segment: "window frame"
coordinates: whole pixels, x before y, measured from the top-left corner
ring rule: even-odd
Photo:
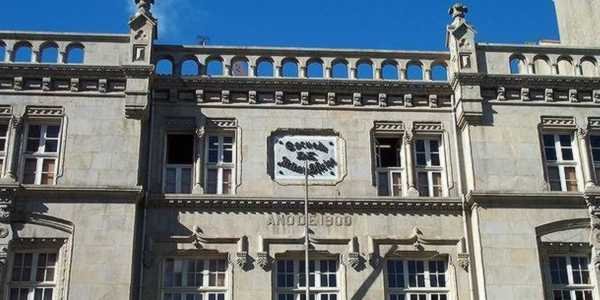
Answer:
[[[196,176],[197,176],[195,167],[197,162],[196,158],[198,149],[197,144],[197,138],[194,134],[186,132],[180,131],[169,131],[164,136],[164,145],[162,169],[163,174],[162,179],[162,192],[166,194],[168,193],[167,191],[168,171],[170,168],[174,168],[176,173],[175,182],[175,192],[169,194],[191,194],[193,190]],[[171,135],[188,135],[192,136],[193,140],[193,150],[192,164],[168,164],[168,137]],[[188,168],[190,169],[190,186],[188,192],[183,191],[183,187],[182,176],[183,170]]]
[[[166,299],[166,294],[169,293],[182,294],[183,297],[190,294],[195,295],[202,295],[202,299],[207,300],[210,294],[217,294],[224,293],[224,300],[231,300],[233,291],[232,287],[233,283],[233,267],[228,260],[226,256],[220,255],[193,255],[166,256],[161,259],[159,271],[159,299],[164,300]],[[166,263],[168,259],[186,261],[192,260],[195,261],[203,261],[204,265],[203,272],[202,271],[203,282],[209,282],[210,267],[210,261],[224,261],[225,269],[224,273],[225,277],[223,286],[209,286],[187,287],[183,286],[183,281],[188,273],[182,273],[182,287],[165,287]]]
[[[64,131],[62,120],[35,120],[26,122],[23,134],[23,139],[21,145],[21,151],[19,174],[20,182],[24,184],[39,185],[45,185],[49,186],[56,185],[58,174],[60,156],[62,148],[63,134],[63,129]],[[40,126],[40,134],[38,148],[37,152],[27,152],[27,146],[29,139],[29,131],[32,126]],[[45,152],[46,142],[46,135],[49,126],[57,126],[59,131],[57,137],[52,139],[57,141],[57,147],[55,152]],[[43,164],[47,160],[54,160],[54,169],[52,182],[47,184],[42,184]],[[36,159],[36,166],[34,176],[34,183],[23,183],[25,178],[25,169],[27,160],[32,160]],[[43,148],[43,152],[39,150]]]
[[[405,196],[408,188],[407,175],[405,141],[404,143],[403,135],[393,134],[375,134],[373,137],[373,146],[375,170],[376,193],[378,197],[401,197]],[[400,166],[396,167],[380,167],[380,149],[378,141],[380,139],[397,139],[399,142],[399,150],[396,149]],[[384,173],[387,178],[387,195],[380,194],[380,174]],[[400,173],[400,194],[394,194],[394,181],[393,174],[397,174]]]
[[[581,164],[575,131],[545,131],[541,133],[541,141],[542,155],[544,162],[545,179],[548,185],[549,190],[553,192],[577,192],[582,190],[582,177]],[[570,136],[571,150],[573,157],[572,161],[563,160],[562,153],[563,148],[569,148],[567,147],[563,147],[560,143],[560,136],[564,136],[566,135]],[[575,169],[577,191],[568,191],[565,169],[570,167]],[[547,147],[544,140],[547,135],[553,136],[554,142],[554,149],[556,157],[555,161],[548,159],[546,152]],[[558,168],[561,190],[552,190],[552,182],[550,172],[550,168]]]
[[[542,268],[545,294],[550,299],[554,299],[554,290],[568,291],[572,299],[575,299],[575,291],[590,291],[592,295],[592,299],[595,299],[596,286],[595,283],[597,282],[595,269],[591,257],[592,252],[590,248],[577,246],[574,248],[556,247],[544,245],[543,244],[539,246],[542,247]],[[554,257],[563,257],[567,258],[567,278],[568,284],[552,284],[551,267],[550,259]],[[585,257],[588,263],[587,267],[589,284],[572,284],[573,280],[572,265],[571,257]]]
[[[9,262],[6,274],[6,288],[5,295],[6,299],[10,299],[11,288],[24,289],[31,289],[28,293],[27,300],[35,300],[35,290],[39,288],[46,289],[52,289],[52,298],[57,300],[60,286],[60,276],[63,267],[62,262],[63,250],[59,248],[53,248],[43,247],[45,248],[25,249],[21,248],[15,249],[11,249],[9,257]],[[31,281],[12,281],[15,262],[15,254],[33,254],[30,275]],[[40,254],[56,254],[56,259],[54,269],[53,281],[48,281],[38,282],[35,280],[38,271],[37,264]]]
[[[392,257],[385,260],[384,267],[384,283],[386,299],[388,300],[392,299],[392,296],[405,295],[405,300],[409,300],[411,295],[419,295],[426,294],[426,299],[430,300],[432,295],[445,295],[447,300],[451,299],[451,293],[453,288],[449,262],[446,257],[422,258],[421,257]],[[423,262],[424,265],[423,272],[425,287],[410,287],[409,272],[409,262]],[[429,262],[443,262],[445,267],[445,273],[434,273],[437,274],[443,274],[445,277],[445,287],[431,287],[430,279],[430,275],[434,274],[429,271]],[[389,278],[390,274],[389,265],[391,261],[402,262],[403,270],[402,274],[404,283],[404,287],[390,287]]]
[[[600,146],[596,147],[594,147],[592,143],[592,139],[593,137],[597,137],[600,142],[600,131],[596,130],[595,130],[590,133],[588,143],[591,164],[593,169],[593,173],[594,179],[596,184],[600,184],[600,154],[599,156],[597,161],[594,155],[594,150],[596,150],[600,152]]]
[[[301,276],[300,269],[304,267],[305,262],[304,258],[290,257],[282,257],[273,262],[272,278],[272,282],[274,299],[279,299],[279,295],[293,295],[294,300],[300,300],[305,294],[306,289],[305,284],[305,277]],[[314,274],[314,286],[311,285],[310,290],[310,294],[315,296],[314,299],[320,299],[320,295],[330,295],[335,294],[338,300],[344,299],[344,288],[343,286],[344,280],[342,276],[344,275],[342,265],[337,257],[316,257],[309,260],[314,262],[314,272],[309,271],[309,276]],[[279,269],[279,261],[292,261],[293,263],[293,285],[292,287],[279,287],[278,281]],[[334,261],[336,269],[334,273],[336,277],[336,287],[323,287],[321,281],[321,269],[320,263],[323,261]],[[286,272],[286,274],[290,274],[290,272]],[[330,271],[325,274],[331,273]]]
[[[412,144],[413,149],[412,158],[414,162],[414,175],[415,185],[419,193],[419,197],[447,197],[448,193],[448,187],[446,169],[446,165],[444,141],[442,134],[430,134],[428,135],[425,134],[421,135],[415,135],[413,145]],[[427,173],[427,184],[428,196],[421,196],[420,189],[419,173]],[[431,149],[430,141],[437,141],[438,145],[439,166],[435,166],[430,162],[432,161],[431,157],[434,152]],[[433,184],[433,173],[440,173],[440,178],[441,190],[439,196],[434,196],[434,191],[435,187]],[[425,153],[426,165],[418,165],[418,153]],[[417,151],[417,144],[419,140],[424,140],[425,152]]]
[[[231,130],[224,130],[220,131],[215,131],[207,132],[204,143],[203,171],[204,177],[203,181],[205,194],[216,195],[235,195],[237,184],[237,138],[235,131]],[[217,152],[218,156],[217,162],[215,163],[209,161],[210,149],[210,137],[218,137],[218,148]],[[231,150],[232,157],[230,162],[223,162],[224,150],[224,137],[232,137]],[[209,170],[217,170],[216,193],[209,193]],[[229,193],[223,193],[223,170],[231,170],[231,182],[229,182],[230,188]]]
[[[2,144],[2,139],[3,141],[3,146],[4,146],[0,152],[0,179],[4,176],[7,165],[6,165],[8,158],[8,152],[9,142],[11,138],[11,125],[9,121],[4,119],[0,118],[0,126],[6,126],[6,132],[4,136],[0,136],[0,144]]]

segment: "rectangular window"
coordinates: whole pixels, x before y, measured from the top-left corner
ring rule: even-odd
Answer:
[[[57,266],[58,253],[54,252],[16,252],[13,256],[12,266],[9,285],[9,300],[52,300],[56,288]]]
[[[338,300],[340,288],[339,267],[337,261],[333,259],[327,259],[323,260],[309,260],[309,267],[310,299],[317,300]],[[287,260],[278,260],[276,266],[275,286],[278,300],[305,300],[306,273],[304,260]]]
[[[402,178],[404,170],[402,164],[403,153],[402,140],[399,138],[386,138],[380,137],[375,139],[375,151],[377,182],[377,188],[378,196],[402,196],[403,186]]]
[[[192,179],[194,160],[194,136],[190,134],[170,134],[167,136],[166,159],[166,164],[164,172],[164,193],[191,193],[192,189]]]
[[[417,186],[420,197],[440,197],[444,195],[443,172],[443,167],[441,161],[441,149],[440,140],[437,138],[427,138],[423,139],[417,139],[415,142],[415,154],[417,181]]]
[[[4,123],[5,124],[0,124],[0,177],[4,176],[3,175],[5,165],[6,157],[8,134],[8,124]]]
[[[552,298],[559,300],[593,300],[592,294],[593,286],[590,279],[590,267],[588,257],[584,256],[549,256],[547,264]]]
[[[22,184],[54,185],[55,181],[56,170],[59,148],[60,125],[55,124],[31,124],[27,126],[26,133],[25,146],[23,158],[22,180]]]
[[[386,287],[389,300],[447,300],[449,291],[447,269],[447,262],[440,260],[397,260],[388,260],[386,264]]]
[[[547,171],[548,181],[551,191],[578,191],[577,172],[577,162],[574,156],[573,138],[571,134],[544,134],[543,138],[544,154],[546,167]]]
[[[228,292],[227,282],[228,278],[228,265],[225,259],[178,259],[170,258],[165,260],[163,271],[163,299],[166,300],[224,300]]]
[[[209,135],[207,139],[205,165],[206,176],[205,183],[205,192],[208,194],[232,194],[233,192],[235,171],[235,151],[234,153],[235,141],[233,135]]]
[[[599,182],[600,184],[600,135],[591,135],[590,138],[590,144],[592,156],[594,171],[597,185]]]

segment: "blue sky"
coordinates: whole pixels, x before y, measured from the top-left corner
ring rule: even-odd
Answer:
[[[210,36],[210,45],[240,45],[396,49],[417,50],[444,50],[445,26],[449,22],[448,7],[455,1],[445,0],[156,0],[154,11],[159,20],[159,39],[161,43],[194,44],[198,35]],[[127,21],[132,9],[133,0],[19,0],[5,2],[0,13],[0,30],[19,30],[127,33]],[[478,42],[517,43],[535,42],[541,39],[558,39],[555,14],[552,0],[469,0],[463,2],[470,7],[469,20],[478,30]]]

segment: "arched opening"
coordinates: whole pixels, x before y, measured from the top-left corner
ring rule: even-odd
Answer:
[[[526,74],[525,60],[522,56],[518,55],[513,55],[510,60],[510,74]]]
[[[592,77],[597,76],[597,68],[596,61],[592,58],[583,58],[580,64],[582,75],[588,77]]]
[[[5,44],[1,41],[0,42],[0,63],[4,62],[6,58],[6,48]]]
[[[382,79],[387,80],[397,80],[399,79],[398,74],[398,69],[397,64],[393,61],[387,61],[382,64],[381,73],[381,75]]]
[[[274,75],[274,69],[273,60],[269,58],[260,58],[257,62],[256,72],[256,76],[261,77],[273,77]]]
[[[207,59],[206,64],[206,74],[209,76],[223,76],[224,72],[222,59],[219,57],[211,57]]]
[[[560,75],[569,76],[573,76],[574,74],[574,70],[573,65],[570,58],[566,57],[562,57],[558,59],[557,67],[558,65],[558,74]]]
[[[371,61],[369,60],[362,60],[357,63],[357,79],[373,79],[373,66]]]
[[[432,80],[435,81],[447,81],[448,79],[448,75],[447,68],[444,64],[438,63],[439,64],[434,64],[431,69]]]
[[[248,60],[244,57],[238,57],[231,60],[231,74],[232,76],[243,77],[247,77],[249,73],[249,65]]]
[[[312,59],[308,61],[307,66],[307,77],[310,78],[323,78],[324,76],[323,63],[320,59]]]
[[[410,80],[423,80],[423,71],[422,66],[420,63],[416,62],[411,62],[407,64],[407,79]]]
[[[282,68],[282,77],[298,77],[298,62],[294,59],[286,59],[283,61]]]
[[[66,59],[65,63],[72,64],[83,64],[84,62],[85,56],[84,49],[83,45],[79,44],[72,44],[67,47],[66,54]]]
[[[16,44],[14,48],[13,61],[16,62],[28,63],[32,61],[32,45],[27,42],[22,42],[17,44]]]
[[[40,58],[40,62],[43,63],[57,63],[58,61],[58,46],[54,43],[47,43],[43,45],[42,45],[41,49]]]
[[[538,75],[549,75],[551,74],[551,70],[548,57],[543,56],[539,56],[534,59],[534,73]]]
[[[156,66],[156,74],[161,75],[173,75],[173,63],[171,59],[169,58],[162,58],[157,61]]]
[[[331,77],[333,78],[346,79],[349,77],[348,74],[348,64],[346,60],[340,59],[336,59],[338,60],[333,61],[331,71]]]
[[[184,76],[199,76],[201,72],[200,71],[200,65],[195,58],[187,58],[182,62],[181,67],[181,75]]]

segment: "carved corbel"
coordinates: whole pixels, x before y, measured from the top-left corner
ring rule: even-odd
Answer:
[[[468,272],[470,265],[470,255],[467,253],[459,253],[457,256],[457,262],[458,266]]]
[[[379,107],[387,107],[387,94],[383,93],[380,93],[378,96],[378,101]]]
[[[359,246],[357,237],[353,237],[349,244],[349,251],[347,255],[345,257],[345,263],[352,268],[357,271],[361,270],[364,266],[364,260],[360,254],[359,250]]]
[[[204,101],[204,90],[200,89],[196,89],[198,90],[195,90],[195,95],[197,104],[198,103],[203,103]]]
[[[225,104],[231,103],[230,102],[230,91],[228,90],[222,90],[221,93],[221,102]]]
[[[579,102],[578,95],[578,91],[575,89],[570,89],[569,92],[569,101],[573,103]]]
[[[529,88],[522,88],[521,91],[521,100],[524,101],[529,101],[530,99],[530,92]]]
[[[329,92],[327,95],[327,99],[329,107],[330,106],[335,106],[336,104],[336,94],[334,92]]]
[[[593,90],[593,96],[592,96],[594,104],[595,103],[600,103],[600,90]]]
[[[505,87],[498,87],[497,94],[497,99],[498,101],[502,101],[506,100],[506,91]]]
[[[554,101],[554,93],[553,89],[547,88],[549,89],[545,89],[544,96],[544,98],[546,102],[550,102]]]
[[[266,271],[270,269],[271,267],[271,259],[268,253],[266,252],[257,252],[256,257],[256,264],[264,270]]]
[[[80,83],[79,78],[71,78],[70,83],[70,91],[73,92],[78,92],[80,88]]]
[[[437,108],[439,105],[438,100],[438,96],[434,94],[430,95],[429,96],[429,106],[432,108]]]
[[[23,90],[23,77],[15,77],[14,80],[14,90],[21,91],[19,90]]]
[[[0,223],[4,223],[6,224],[10,223],[11,216],[14,211],[14,201],[16,194],[17,188],[12,186],[10,187],[4,187],[0,188]]]
[[[301,92],[301,104],[304,105],[309,105],[309,92],[304,91],[306,92]]]
[[[248,238],[244,235],[238,242],[238,247],[234,257],[232,262],[239,266],[242,270],[248,270],[248,269],[250,265],[250,257],[248,253]]]
[[[108,91],[108,80],[106,79],[99,79],[99,92],[102,93],[107,93]]]
[[[257,92],[253,90],[251,90],[248,95],[249,103],[250,104],[256,104],[257,102]]]
[[[284,104],[284,92],[282,91],[276,91],[275,94],[275,103],[279,105]]]
[[[414,107],[413,98],[412,94],[405,94],[404,97],[404,103],[405,107]]]
[[[42,90],[45,91],[50,91],[51,89],[51,78],[49,77],[44,77],[42,80]]]
[[[356,106],[362,106],[362,97],[361,93],[353,93],[353,105]]]

